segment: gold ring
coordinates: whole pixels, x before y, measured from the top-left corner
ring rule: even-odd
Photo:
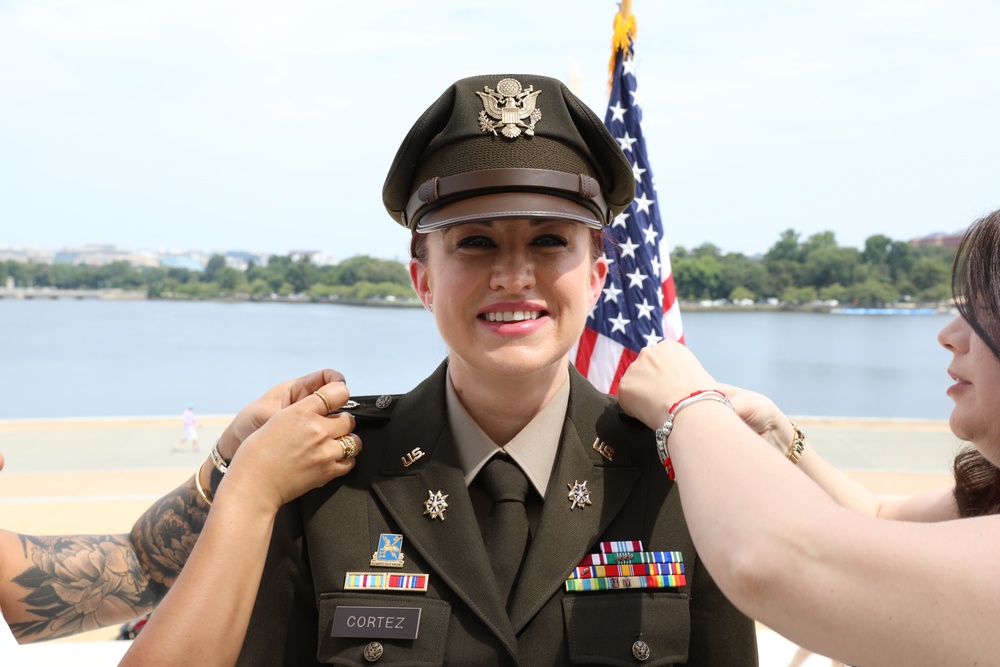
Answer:
[[[330,414],[333,411],[326,397],[318,391],[314,391],[313,394],[319,397],[323,402],[327,410],[326,414]]]
[[[357,450],[357,445],[355,440],[350,434],[336,438],[341,445],[343,450],[343,455],[342,460],[353,458],[356,454]]]

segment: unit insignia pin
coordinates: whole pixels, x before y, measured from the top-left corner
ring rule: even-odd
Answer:
[[[586,505],[591,505],[590,495],[586,486],[587,480],[581,483],[575,480],[574,484],[567,484],[569,489],[568,498],[571,502],[571,510],[580,507],[582,508]]]
[[[425,510],[422,514],[429,515],[431,520],[438,518],[444,521],[445,519],[444,513],[448,506],[446,500],[449,494],[442,495],[440,490],[436,493],[429,490],[429,499],[424,502]]]
[[[400,568],[404,566],[404,555],[401,548],[403,539],[403,536],[399,534],[380,534],[378,548],[373,554],[370,564],[373,567],[387,567]]]
[[[476,92],[482,100],[485,109],[479,112],[479,122],[482,132],[491,132],[496,136],[498,128],[506,138],[513,139],[523,134],[520,128],[525,128],[523,133],[528,136],[533,136],[535,124],[542,118],[541,110],[536,108],[536,98],[542,91],[535,91],[531,85],[525,91],[517,80],[506,77],[498,82],[496,91],[484,85],[485,92]],[[500,122],[493,122],[490,117]]]
[[[352,399],[350,399],[340,408],[344,410],[348,410],[359,407],[360,403]]]

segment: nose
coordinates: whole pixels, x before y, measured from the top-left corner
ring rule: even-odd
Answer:
[[[946,349],[955,353],[968,351],[971,328],[962,316],[958,316],[942,328],[938,334],[937,339],[940,345]]]
[[[499,253],[496,257],[491,277],[490,285],[492,290],[504,291],[511,294],[520,294],[532,288],[535,283],[534,267],[528,255],[524,252],[511,250]]]

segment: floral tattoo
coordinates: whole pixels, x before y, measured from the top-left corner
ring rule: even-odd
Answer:
[[[34,564],[11,580],[29,592],[20,600],[37,619],[10,624],[15,636],[47,639],[69,635],[126,621],[146,613],[166,594],[190,553],[207,517],[207,509],[190,482],[159,500],[140,517],[129,535],[85,535],[50,537],[19,535],[25,555]]]

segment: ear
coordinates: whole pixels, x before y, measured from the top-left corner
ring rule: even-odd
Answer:
[[[409,272],[412,286],[418,297],[426,308],[430,311],[431,293],[430,277],[425,266],[416,259],[411,259],[409,263]]]
[[[593,307],[597,302],[605,285],[606,278],[609,270],[607,259],[603,255],[596,260],[593,266],[590,281],[588,288],[590,295],[589,306]]]

